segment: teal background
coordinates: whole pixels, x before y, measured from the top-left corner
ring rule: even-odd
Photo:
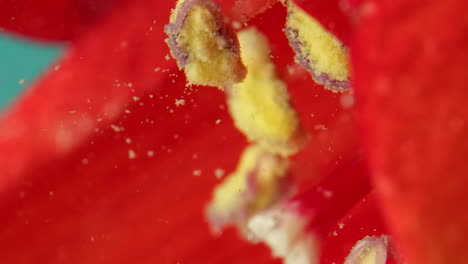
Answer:
[[[4,109],[9,103],[25,89],[27,88],[30,83],[52,63],[56,60],[63,48],[57,45],[43,45],[23,39],[15,38],[0,34],[0,111]],[[24,84],[20,84],[20,80],[25,80]]]

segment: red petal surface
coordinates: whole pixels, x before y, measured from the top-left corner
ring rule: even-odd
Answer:
[[[361,161],[354,161],[338,168],[330,175],[319,184],[307,192],[291,200],[298,203],[298,210],[304,215],[308,216],[311,220],[307,228],[324,241],[333,226],[357,203],[368,194],[371,188],[367,172],[365,168],[365,164]]]
[[[345,259],[357,242],[367,236],[373,236],[388,235],[387,229],[383,222],[383,220],[376,197],[375,192],[373,192],[365,197],[340,220],[336,223],[334,227],[329,233],[322,253],[321,264],[344,263]],[[386,263],[394,263],[391,254],[389,254],[391,260]]]
[[[89,28],[89,26],[95,23],[97,19],[107,12],[118,0],[0,0],[0,32],[3,27],[3,29],[31,37],[38,38],[45,40],[69,40],[74,39]]]
[[[382,200],[392,233],[400,243],[409,263],[416,264],[468,263],[468,252],[466,248],[468,233],[468,194],[466,190],[468,170],[466,159],[468,155],[468,109],[466,105],[468,76],[466,72],[468,57],[468,21],[465,13],[466,1],[423,1],[389,0],[370,2],[364,8],[363,18],[353,54],[354,69],[358,101],[361,105],[361,115],[372,169],[379,195]]]
[[[70,49],[65,57],[60,61],[36,84],[34,88],[25,94],[0,124],[0,147],[12,153],[1,152],[6,157],[0,159],[2,174],[0,181],[1,190],[9,180],[14,179],[26,169],[72,151],[74,147],[83,144],[94,131],[97,126],[108,127],[123,113],[134,96],[140,96],[159,86],[167,85],[169,74],[178,75],[174,61],[168,61],[168,50],[164,42],[163,27],[173,3],[162,4],[149,0],[123,5],[97,27],[83,37],[80,42]],[[159,11],[154,13],[151,9]]]
[[[232,8],[229,13],[233,18],[241,22],[250,19],[263,12],[280,0],[236,0]],[[221,0],[221,2],[227,2],[232,0],[225,1]]]

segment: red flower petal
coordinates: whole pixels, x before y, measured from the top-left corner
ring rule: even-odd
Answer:
[[[74,39],[79,35],[85,31],[113,6],[119,0],[0,0],[0,27],[10,31],[45,40],[69,40]]]
[[[353,206],[369,193],[371,188],[365,166],[362,161],[355,161],[344,165],[336,170],[310,191],[296,198],[299,203],[299,209],[300,213],[311,218],[311,222],[308,229],[325,239],[330,230]],[[353,185],[352,189],[348,188]]]
[[[0,155],[5,155],[0,161],[3,176],[0,180],[0,190],[4,187],[6,182],[16,177],[28,168],[66,154],[85,142],[93,134],[96,127],[108,127],[123,113],[134,96],[141,96],[148,91],[172,83],[168,78],[169,74],[179,75],[179,71],[174,71],[175,63],[167,60],[169,52],[164,42],[165,36],[163,28],[171,8],[170,4],[162,4],[147,0],[121,6],[97,27],[83,37],[56,66],[37,83],[34,88],[21,99],[17,107],[13,108],[0,125],[0,146],[4,151]],[[157,8],[157,13],[148,9]]]
[[[240,22],[244,22],[244,21],[254,17],[259,14],[263,12],[280,0],[224,0],[220,0],[221,3],[227,7],[228,7],[230,3],[232,7],[228,14],[234,19]]]
[[[468,195],[466,191],[468,170],[465,159],[468,155],[468,111],[466,105],[468,76],[466,72],[468,57],[467,19],[464,11],[465,1],[417,1],[394,0],[370,2],[362,7],[363,19],[353,54],[354,69],[358,99],[362,107],[361,115],[373,174],[392,232],[400,243],[409,263],[417,264],[454,263],[467,263],[466,238],[468,234],[468,214],[465,209],[468,203]]]
[[[349,254],[351,250],[356,244],[360,240],[367,236],[376,237],[389,234],[386,227],[383,222],[383,218],[379,209],[375,193],[375,191],[365,197],[337,223],[329,233],[322,253],[321,264],[343,263],[345,259]],[[394,249],[388,246],[387,259],[387,264],[393,263],[394,255]]]

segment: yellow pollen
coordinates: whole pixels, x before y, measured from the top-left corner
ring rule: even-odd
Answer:
[[[222,87],[229,86],[242,80],[245,75],[245,69],[240,60],[239,55],[234,52],[232,47],[236,45],[234,38],[227,35],[220,35],[221,27],[224,27],[219,20],[218,14],[201,4],[196,4],[188,11],[178,35],[177,40],[178,45],[183,48],[183,52],[187,57],[187,61],[184,68],[188,83],[192,84]],[[171,23],[175,23],[179,12],[184,0],[180,0],[171,15]],[[173,53],[174,57],[178,56]]]
[[[305,56],[311,63],[310,67],[314,69],[319,74],[325,74],[331,79],[341,81],[346,81],[349,77],[349,62],[347,50],[337,38],[329,32],[316,20],[290,1],[287,4],[289,14],[287,20],[286,27],[297,32],[296,38],[300,43],[301,56]]]
[[[276,76],[275,67],[270,58],[268,41],[255,27],[241,31],[238,35],[241,47],[241,54],[242,60],[248,71],[246,78],[240,83],[236,84],[229,90],[228,103],[230,113],[234,120],[236,127],[244,133],[250,141],[256,142],[272,152],[285,156],[295,153],[299,147],[298,142],[295,137],[300,129],[299,122],[295,111],[291,106],[289,102],[289,97],[286,85]]]

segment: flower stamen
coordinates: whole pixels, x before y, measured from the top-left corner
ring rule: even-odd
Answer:
[[[227,224],[236,224],[241,231],[245,232],[246,224],[249,218],[290,194],[293,188],[288,182],[287,173],[289,161],[288,156],[294,153],[302,146],[303,140],[299,140],[301,128],[296,112],[289,104],[289,96],[286,86],[276,75],[274,66],[269,56],[269,44],[265,37],[255,28],[250,28],[239,32],[238,36],[240,41],[242,60],[248,71],[246,78],[240,83],[234,85],[228,89],[228,105],[235,124],[248,138],[253,143],[243,153],[237,170],[229,176],[215,191],[213,200],[208,209],[208,218],[216,230]]]
[[[234,120],[236,127],[244,133],[250,141],[255,141],[272,152],[285,156],[293,154],[303,145],[304,141],[303,133],[296,112],[291,106],[289,102],[289,96],[286,84],[277,77],[275,71],[275,67],[270,58],[268,41],[259,31],[254,28],[249,28],[238,33],[241,49],[242,60],[248,71],[245,79],[228,90],[228,100],[229,110]]]
[[[177,61],[179,68],[184,69],[189,84],[203,85],[219,87],[224,87],[229,86],[242,80],[245,75],[245,69],[240,60],[238,43],[234,33],[231,30],[228,25],[223,22],[223,17],[221,13],[221,9],[217,4],[210,0],[179,0],[176,7],[173,11],[170,18],[170,24],[166,26],[165,31],[169,37],[166,41],[170,47],[171,53]]]
[[[267,207],[274,202],[287,196],[290,191],[284,188],[289,165],[287,159],[269,152],[256,144],[247,148],[242,155],[237,169],[225,179],[221,185],[217,187],[214,193],[213,199],[208,208],[208,218],[215,232],[229,224],[236,224],[243,232],[247,221],[254,213]]]
[[[288,14],[285,31],[291,45],[296,54],[295,61],[309,71],[314,80],[318,83],[322,84],[328,89],[335,92],[340,92],[345,91],[350,87],[349,78],[349,63],[347,50],[340,41],[323,27],[320,23],[297,6],[290,0],[285,3],[288,8]]]

